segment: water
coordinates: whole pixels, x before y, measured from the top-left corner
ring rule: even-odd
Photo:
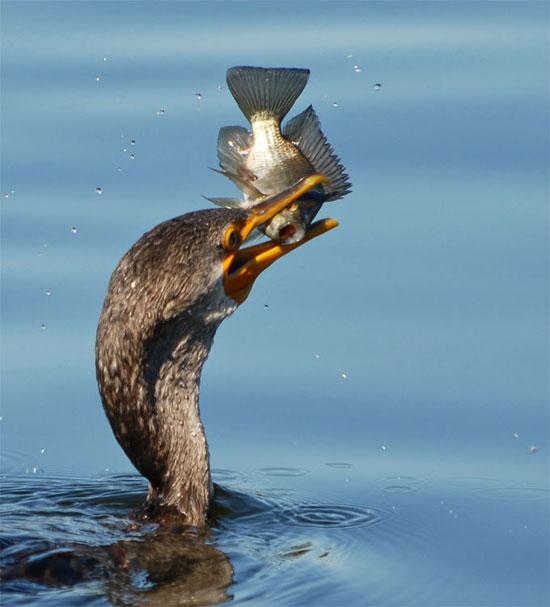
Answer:
[[[95,3],[3,2],[2,9],[2,413],[2,562],[12,576],[3,582],[2,605],[211,604],[225,600],[256,605],[543,606],[549,605],[548,235],[548,7],[546,3],[216,3]],[[216,165],[215,144],[220,125],[246,124],[223,82],[226,68],[238,64],[310,67],[312,78],[292,115],[313,103],[325,132],[351,174],[354,193],[320,212],[340,219],[341,227],[278,262],[259,279],[247,301],[220,329],[202,377],[201,404],[218,490],[208,532],[137,526],[131,516],[147,490],[115,442],[101,409],[94,376],[94,332],[109,276],[120,256],[143,232],[164,219],[205,206],[202,196],[232,196],[232,186],[206,168]]]

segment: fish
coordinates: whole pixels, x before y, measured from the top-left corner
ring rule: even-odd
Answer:
[[[237,66],[228,69],[226,78],[228,87],[239,108],[250,123],[251,131],[241,126],[225,126],[220,129],[217,144],[217,152],[220,169],[213,169],[230,179],[242,192],[244,198],[207,198],[211,203],[228,208],[251,208],[269,196],[275,195],[297,183],[300,179],[317,173],[326,176],[331,185],[320,185],[279,213],[259,229],[272,240],[286,244],[302,241],[308,227],[319,211],[323,203],[340,199],[351,191],[351,184],[343,166],[322,131],[319,118],[311,105],[281,127],[281,123],[305,88],[311,70],[299,68],[272,68]]]

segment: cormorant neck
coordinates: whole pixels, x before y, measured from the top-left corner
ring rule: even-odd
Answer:
[[[224,316],[205,318],[203,306],[199,305],[195,308],[203,313],[196,316],[189,310],[146,327],[144,323],[126,315],[120,319],[105,308],[99,324],[96,355],[98,379],[104,407],[117,439],[135,466],[150,482],[147,511],[156,511],[166,509],[178,512],[188,525],[204,526],[212,491],[208,448],[199,408],[199,386],[202,367],[209,353],[215,332]]]
[[[152,339],[144,345],[146,363],[144,373],[149,404],[154,408],[157,425],[156,433],[158,462],[162,470],[161,482],[151,483],[148,500],[155,505],[176,508],[190,524],[198,526],[204,524],[212,490],[208,447],[199,409],[199,391],[202,368],[210,350],[217,325],[209,327],[195,320],[187,313],[158,326]]]

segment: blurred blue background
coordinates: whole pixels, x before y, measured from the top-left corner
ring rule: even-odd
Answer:
[[[221,125],[247,124],[225,86],[225,71],[231,65],[310,67],[311,79],[291,115],[313,103],[327,136],[350,173],[354,193],[324,207],[320,215],[337,217],[342,226],[281,261],[260,278],[247,302],[220,329],[202,378],[202,409],[214,465],[243,470],[262,465],[312,469],[331,461],[349,462],[365,476],[404,474],[443,479],[468,476],[498,478],[548,489],[549,376],[549,217],[549,10],[546,2],[222,2],[2,2],[2,446],[8,471],[87,474],[131,470],[104,417],[94,379],[94,331],[109,278],[119,258],[141,234],[165,219],[208,205],[201,196],[233,196],[233,185],[207,168],[216,165],[216,137]],[[542,510],[537,520],[542,537],[549,527]],[[540,543],[536,554],[547,563],[547,546]],[[548,587],[538,578],[536,598]]]

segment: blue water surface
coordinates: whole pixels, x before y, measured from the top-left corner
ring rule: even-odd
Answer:
[[[224,71],[232,65],[309,67],[312,75],[291,116],[312,104],[353,182],[353,194],[323,207],[321,215],[338,218],[340,227],[276,263],[259,279],[246,303],[221,326],[202,377],[201,408],[219,484],[265,501],[278,520],[262,514],[242,522],[221,521],[211,542],[230,559],[235,574],[225,599],[257,605],[411,605],[543,607],[550,604],[549,511],[549,10],[547,2],[1,2],[2,72],[2,334],[1,433],[5,536],[19,537],[22,492],[39,494],[55,480],[61,495],[83,479],[90,496],[118,473],[130,492],[139,479],[113,437],[100,405],[94,370],[95,329],[111,271],[123,253],[147,230],[165,219],[209,205],[202,196],[233,196],[231,182],[207,169],[217,165],[216,140],[220,126],[247,123],[226,88]],[[102,589],[53,590],[31,585],[4,595],[7,604],[120,604]],[[32,506],[25,519],[37,537],[44,532]],[[72,541],[89,543],[93,531],[75,526]],[[83,515],[93,519],[95,505],[87,502]],[[70,540],[51,531],[51,543]]]

